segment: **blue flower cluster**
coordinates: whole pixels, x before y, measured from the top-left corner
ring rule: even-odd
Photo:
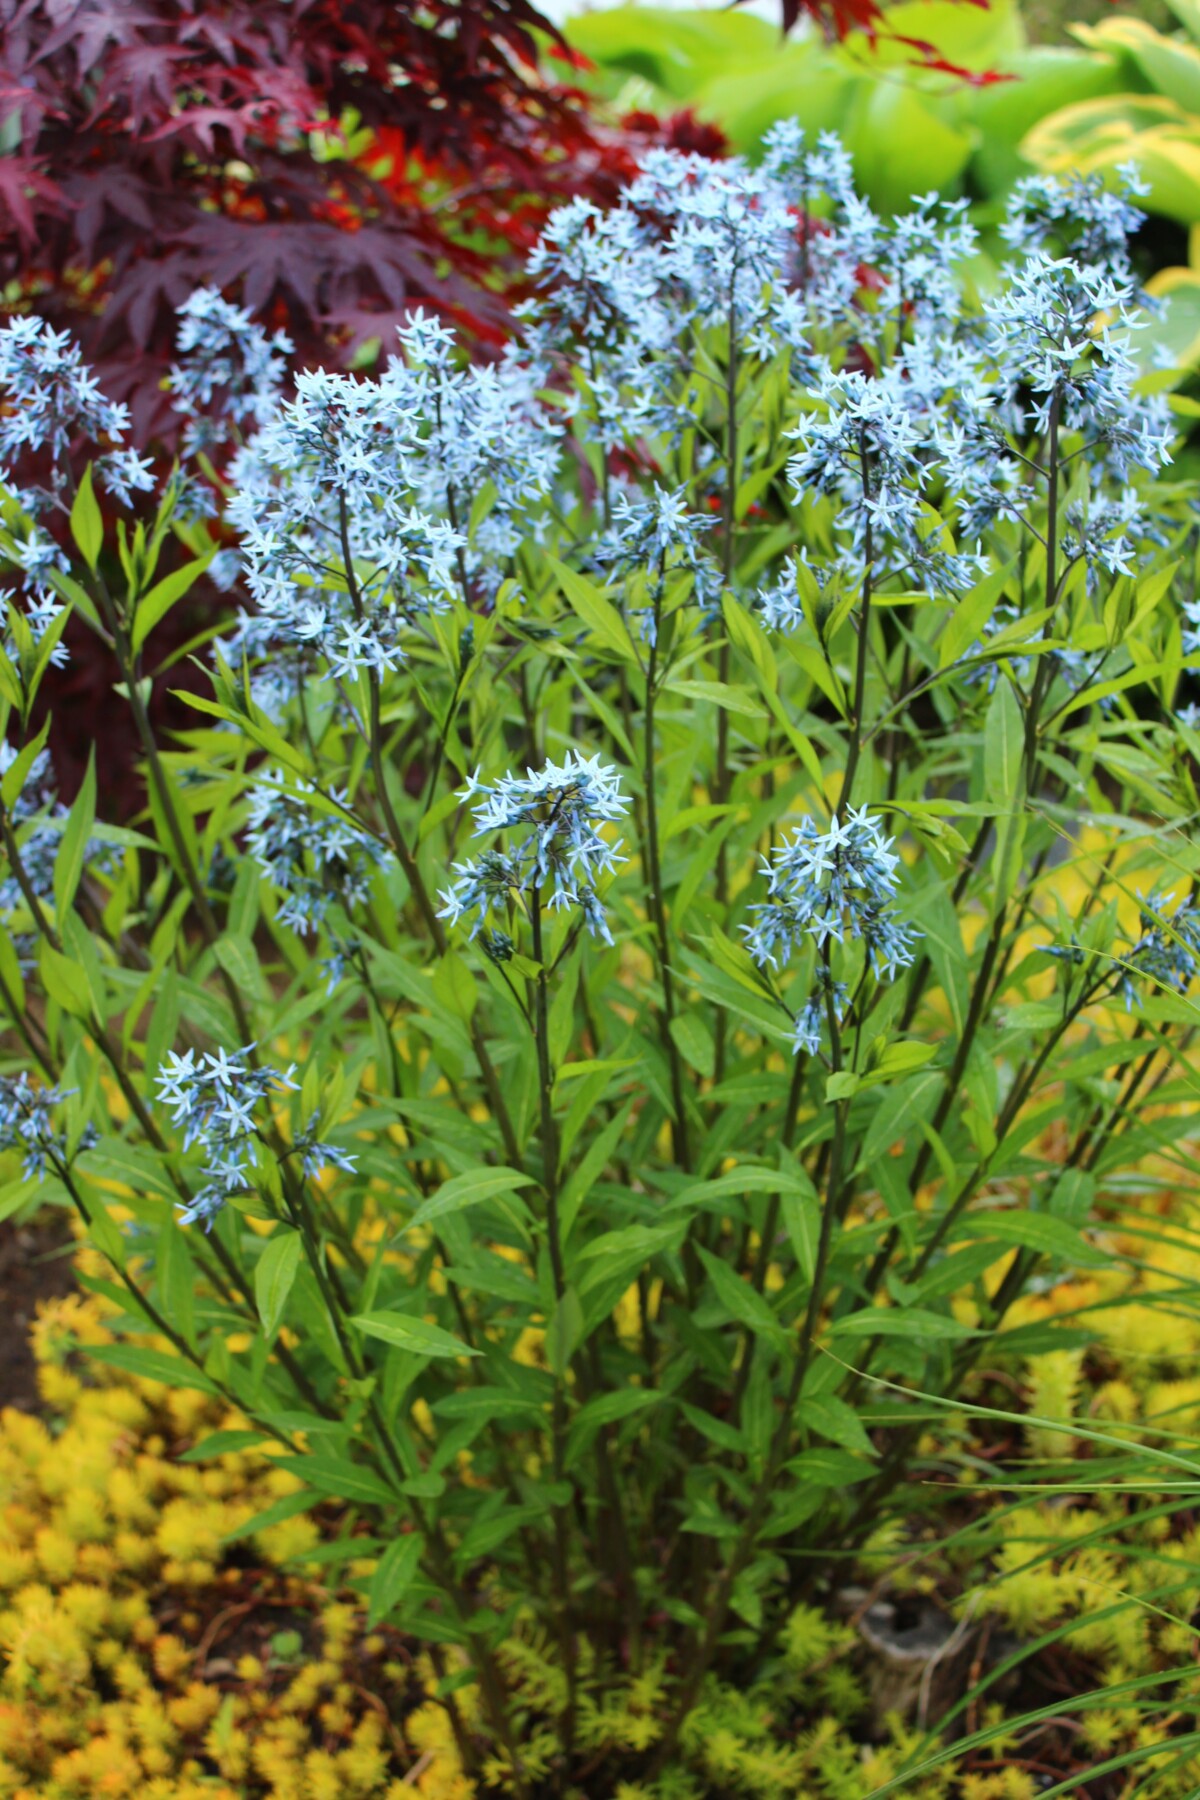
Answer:
[[[308,370],[284,399],[287,336],[265,331],[209,287],[181,307],[173,399],[187,417],[189,449],[240,439],[227,469],[244,582],[253,601],[223,648],[234,663],[249,658],[254,699],[279,718],[306,682],[334,683],[337,705],[352,706],[343,684],[397,670],[413,637],[456,600],[485,607],[514,575],[521,543],[558,530],[572,503],[566,425],[600,454],[608,525],[593,541],[595,566],[620,574],[664,559],[693,573],[690,605],[713,612],[723,573],[706,548],[697,500],[728,498],[719,434],[692,431],[696,391],[713,382],[715,352],[735,378],[745,364],[773,362],[803,390],[790,475],[797,497],[828,494],[839,504],[827,577],[861,578],[869,538],[873,574],[944,595],[973,584],[981,566],[980,538],[998,521],[1028,522],[1044,491],[1043,443],[1050,422],[1089,462],[1061,513],[1061,559],[1085,565],[1089,583],[1133,569],[1140,544],[1156,529],[1136,477],[1168,461],[1172,424],[1164,396],[1138,394],[1130,343],[1145,302],[1131,269],[1128,238],[1140,222],[1133,176],[1115,193],[1096,179],[1034,177],[1015,185],[1003,231],[1014,257],[981,309],[966,303],[961,272],[977,241],[962,204],[923,196],[902,216],[884,221],[856,194],[846,150],[828,133],[811,144],[794,121],[770,132],[757,166],[655,150],[611,209],[576,200],[555,211],[528,263],[537,294],[521,311],[522,337],[492,363],[469,366],[445,324],[417,312],[399,333],[398,352],[374,380]],[[81,436],[115,447],[127,425],[125,410],[105,400],[69,342],[32,317],[0,331],[0,459],[39,445],[56,457]],[[42,631],[58,609],[50,576],[63,554],[39,518],[66,500],[59,473],[46,490],[15,493],[21,509],[4,546]],[[123,498],[151,483],[148,464],[114,448],[98,464],[102,481]],[[660,479],[652,444],[688,429],[691,492]],[[770,585],[763,617],[780,629],[799,629],[801,613]],[[188,509],[203,510],[205,485],[181,474]],[[212,572],[226,580],[231,553],[220,553]]]
[[[796,631],[804,624],[805,616],[801,595],[801,565],[811,580],[819,601],[824,596],[831,583],[831,572],[825,564],[811,564],[807,546],[802,546],[796,554],[785,558],[779,574],[770,582],[758,588],[755,597],[755,605],[764,622],[772,629],[787,632]]]
[[[1141,937],[1122,961],[1121,989],[1129,1011],[1139,998],[1137,980],[1150,984],[1151,992],[1164,989],[1181,994],[1186,993],[1200,968],[1200,908],[1192,898],[1177,902],[1174,893],[1153,893],[1146,897],[1140,916]]]
[[[316,794],[312,783],[303,783],[290,791],[279,774],[272,774],[251,788],[246,844],[273,885],[286,896],[277,917],[301,935],[316,931],[335,902],[347,908],[365,901],[372,872],[384,858],[384,846],[338,812],[314,812],[304,797]],[[335,805],[348,803],[347,793],[335,789],[328,797]]]
[[[860,576],[869,538],[876,580],[891,574],[942,596],[972,585],[984,564],[978,539],[997,520],[1025,520],[1039,500],[1036,455],[1053,409],[1062,437],[1088,444],[1091,472],[1088,493],[1074,496],[1063,517],[1062,555],[1085,565],[1090,583],[1130,568],[1140,539],[1154,530],[1131,476],[1168,462],[1172,423],[1163,397],[1138,395],[1130,342],[1141,297],[1131,272],[1127,240],[1140,221],[1132,178],[1115,194],[1095,180],[1031,178],[1015,187],[1004,232],[1016,256],[981,314],[966,307],[960,271],[978,242],[962,203],[919,198],[908,213],[885,223],[854,192],[849,162],[837,140],[825,135],[812,147],[792,121],[774,128],[758,168],[656,151],[612,210],[577,201],[555,212],[529,265],[544,292],[524,309],[527,354],[546,369],[569,362],[582,382],[575,422],[605,453],[685,424],[699,331],[726,336],[729,357],[767,361],[784,355],[810,396],[795,434],[801,446],[789,469],[797,496],[827,492],[841,503],[832,568]],[[619,512],[619,476],[613,523],[600,550],[614,563],[637,548],[628,521],[644,499]],[[948,493],[960,548],[945,545],[928,504]],[[768,620],[795,629],[800,616],[788,605],[767,611]],[[697,470],[717,461],[716,445],[699,444]]]
[[[54,466],[55,491],[65,478],[59,465],[80,436],[102,447],[114,446],[97,464],[102,477],[115,496],[127,502],[134,491],[145,491],[153,485],[149,464],[131,451],[117,448],[130,426],[129,408],[105,398],[92,371],[83,362],[79,347],[66,332],[56,331],[35,313],[12,317],[0,331],[0,396],[5,401],[0,419],[0,461],[6,462],[28,450],[42,451]]]
[[[869,556],[875,575],[896,573],[924,583],[932,594],[968,587],[988,564],[985,556],[946,554],[930,531],[922,499],[931,474],[929,427],[915,408],[908,365],[901,363],[878,379],[857,371],[822,369],[812,394],[820,410],[805,415],[790,434],[803,448],[789,460],[788,473],[798,500],[808,491],[833,495],[842,503],[836,525],[850,540],[839,560],[857,574]]]
[[[526,353],[547,371],[566,358],[586,379],[585,415],[593,437],[606,451],[631,442],[648,429],[668,431],[688,417],[675,390],[695,365],[695,333],[714,329],[730,335],[738,353],[760,361],[784,354],[809,367],[814,324],[831,326],[848,316],[859,284],[859,267],[877,248],[880,224],[854,191],[850,161],[840,143],[829,134],[807,147],[800,127],[788,120],[768,133],[761,162],[753,167],[738,157],[724,162],[663,150],[651,152],[615,207],[603,211],[582,199],[555,210],[527,265],[542,292],[522,309]]]
[[[364,380],[319,370],[299,374],[294,398],[284,401],[231,461],[229,520],[239,530],[246,580],[257,611],[242,614],[226,652],[264,662],[254,681],[255,699],[277,714],[306,678],[341,680],[367,670],[383,675],[404,660],[404,635],[424,616],[447,609],[454,594],[487,597],[498,583],[498,559],[513,555],[525,532],[529,508],[548,491],[557,466],[559,425],[538,398],[535,373],[510,353],[493,365],[464,367],[453,336],[437,322],[418,312],[399,333],[401,355],[391,358],[379,380]],[[472,511],[485,493],[493,498],[472,527]]]
[[[155,484],[150,462],[121,444],[131,422],[127,406],[107,400],[73,340],[33,313],[11,318],[0,330],[0,500],[6,500],[4,523],[10,535],[4,549],[16,587],[24,602],[35,641],[40,639],[61,611],[50,572],[69,572],[69,558],[42,522],[49,514],[68,515],[72,497],[66,462],[67,451],[83,439],[102,450],[95,464],[97,478],[110,496],[127,506],[135,493],[149,491]],[[14,463],[33,452],[50,467],[45,481],[22,486],[13,471]],[[56,646],[51,659],[59,665],[67,659],[62,644]]]
[[[35,1087],[23,1070],[18,1076],[0,1076],[0,1150],[18,1149],[23,1155],[22,1173],[26,1179],[44,1176],[47,1159],[63,1164],[67,1161],[65,1140],[52,1121],[53,1110],[65,1096],[56,1086]]]
[[[1073,258],[1081,263],[1105,269],[1122,278],[1130,278],[1129,240],[1145,220],[1134,199],[1150,191],[1133,162],[1118,166],[1119,187],[1108,187],[1102,175],[1029,176],[1015,186],[1000,233],[1010,247],[1023,254],[1042,252]]]
[[[207,1230],[228,1200],[248,1192],[254,1184],[255,1145],[259,1138],[254,1110],[275,1093],[296,1089],[295,1064],[284,1071],[250,1062],[253,1045],[229,1054],[222,1049],[206,1054],[168,1052],[156,1077],[159,1102],[172,1109],[173,1124],[184,1126],[183,1150],[200,1142],[206,1153],[203,1185],[180,1211],[181,1224],[202,1220]],[[310,1132],[294,1144],[306,1177],[328,1165],[352,1171],[356,1160],[344,1151],[318,1141]]]
[[[712,517],[689,510],[686,488],[672,489],[648,482],[643,497],[634,498],[619,488],[612,498],[610,526],[598,536],[589,560],[592,566],[610,576],[635,576],[644,570],[661,591],[662,579],[669,570],[686,569],[692,576],[688,599],[707,613],[717,608],[722,585],[721,567],[706,551],[704,537],[712,531]],[[659,611],[654,604],[640,609],[630,607],[629,616],[638,618],[645,641],[655,642]]]
[[[287,360],[295,346],[283,330],[268,334],[245,309],[232,304],[212,287],[197,289],[178,310],[177,359],[168,377],[174,407],[189,420],[184,434],[184,449],[190,453],[228,443],[239,427],[265,425],[277,410],[287,374]]]
[[[789,843],[780,844],[761,865],[768,880],[768,900],[753,907],[753,921],[742,929],[749,951],[759,966],[777,968],[808,938],[823,952],[829,945],[861,940],[869,969],[878,980],[891,979],[914,960],[913,945],[921,934],[900,921],[892,904],[899,887],[896,873],[900,860],[866,808],[851,809],[822,831],[812,818],[804,819]],[[795,1049],[817,1053],[828,1008],[841,1020],[848,996],[846,987],[821,966],[814,989],[796,1020]]]
[[[9,816],[16,833],[22,869],[29,887],[40,901],[52,905],[54,867],[69,809],[58,800],[48,749],[42,749],[32,761],[19,792],[9,808]],[[33,965],[37,939],[31,932],[13,930],[13,914],[27,913],[27,903],[14,871],[0,875],[0,928],[6,929],[23,971]],[[98,873],[111,871],[114,855],[113,847],[94,836],[88,840],[85,855],[88,868]],[[0,776],[8,770],[18,755],[17,747],[0,738]]]
[[[476,836],[523,829],[525,836],[512,847],[492,849],[474,862],[454,864],[452,887],[442,892],[440,916],[456,924],[465,914],[476,913],[470,932],[498,962],[512,952],[507,932],[486,930],[495,911],[507,925],[510,906],[525,906],[526,897],[552,883],[547,905],[556,911],[577,908],[589,932],[607,943],[613,940],[595,882],[619,864],[621,843],[604,838],[601,826],[621,819],[629,805],[614,769],[571,751],[561,766],[549,762],[539,771],[527,770],[525,777],[508,774],[489,786],[474,777],[462,791],[463,800],[482,797],[474,810]]]

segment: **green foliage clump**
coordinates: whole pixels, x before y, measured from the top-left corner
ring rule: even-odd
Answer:
[[[926,1742],[927,1719],[872,1728],[836,1613],[854,1576],[967,1607],[990,1565],[998,1616],[1055,1635],[1117,1565],[1059,1456],[1046,1509],[1040,1586],[997,1524],[1012,1434],[1035,1473],[1056,1436],[1094,1448],[1101,1480],[1193,1486],[1198,1465],[1133,1405],[1138,1441],[1085,1423],[1089,1358],[1134,1352],[1175,1378],[1191,1326],[1124,1217],[1129,1184],[1192,1182],[1190,1049],[1200,948],[1195,817],[1200,560],[1178,370],[1138,373],[1133,199],[1096,183],[1026,183],[1006,221],[1013,267],[983,300],[962,276],[976,240],[960,209],[929,202],[886,222],[862,203],[840,145],[776,130],[758,168],[658,154],[614,209],[564,208],[532,259],[524,336],[496,366],[468,367],[446,326],[414,316],[378,381],[308,371],[286,395],[245,318],[201,292],[173,384],[199,451],[130,526],[104,514],[154,478],[119,448],[79,358],[32,319],[0,333],[1,434],[33,435],[58,474],[2,498],[10,600],[0,672],[3,717],[0,1146],[13,1163],[0,1207],[70,1206],[95,1255],[86,1282],[111,1311],[95,1363],[197,1395],[227,1417],[189,1456],[261,1455],[287,1490],[239,1530],[334,1516],[316,1551],[329,1583],[429,1659],[433,1743],[451,1782],[528,1797],[624,1784],[655,1794],[949,1792],[952,1779],[1015,1781],[996,1714],[947,1751]],[[97,817],[94,779],[64,808],[51,790],[35,703],[71,611],[111,648],[144,757],[147,805],[131,829]],[[206,660],[193,729],[163,744],[151,723],[155,629],[215,558],[246,604]],[[1188,1687],[1143,1615],[1129,1608],[1080,1623],[1083,1660],[1130,1670],[1158,1709],[1122,1756],[1192,1755],[1161,1695]],[[61,459],[79,433],[96,437],[95,473],[73,489]],[[196,553],[180,574],[158,575],[170,534]],[[1054,1299],[1081,1278],[1095,1290],[1072,1314]],[[220,528],[202,515],[217,477]]]

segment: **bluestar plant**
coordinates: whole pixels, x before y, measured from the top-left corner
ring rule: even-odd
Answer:
[[[1139,914],[1140,934],[1124,958],[1121,986],[1128,1010],[1157,991],[1187,994],[1200,966],[1200,908],[1191,896],[1181,899],[1174,893],[1155,892],[1146,897]]]
[[[294,1063],[284,1071],[256,1061],[254,1045],[231,1052],[168,1052],[156,1079],[157,1103],[170,1110],[172,1123],[183,1128],[182,1147],[185,1152],[198,1143],[205,1149],[203,1184],[179,1210],[182,1225],[200,1221],[210,1230],[216,1216],[231,1199],[250,1192],[255,1184],[256,1146],[265,1136],[261,1110],[275,1095],[296,1090]],[[319,1141],[310,1129],[299,1136],[288,1153],[298,1155],[302,1175],[309,1178],[327,1167],[352,1171],[356,1164],[352,1154]]]
[[[35,642],[50,630],[61,610],[52,575],[69,572],[70,560],[53,531],[54,522],[68,513],[73,499],[66,462],[68,451],[81,439],[103,451],[93,466],[108,495],[126,508],[156,485],[150,461],[122,442],[129,429],[129,408],[104,396],[74,341],[32,313],[11,317],[0,329],[0,504],[4,507],[10,592],[22,598]],[[35,484],[18,485],[10,470],[16,459],[32,452],[46,468],[45,479]],[[50,652],[56,665],[66,660],[60,643]]]
[[[962,272],[978,246],[963,208],[926,199],[889,221],[860,200],[842,147],[779,126],[756,166],[655,152],[613,207],[564,206],[530,260],[531,296],[510,346],[471,365],[444,320],[417,315],[373,374],[287,371],[285,343],[208,289],[185,309],[172,389],[197,454],[131,534],[107,533],[93,485],[6,497],[0,545],[14,584],[0,684],[9,747],[0,763],[0,902],[19,942],[0,936],[4,1149],[74,1208],[113,1271],[126,1359],[170,1357],[277,1453],[300,1484],[286,1505],[352,1511],[328,1571],[352,1590],[378,1547],[367,1610],[441,1655],[455,1644],[479,1697],[461,1706],[451,1661],[440,1696],[465,1774],[528,1800],[550,1785],[696,1795],[696,1721],[711,1679],[761,1681],[787,1620],[869,1547],[925,1555],[950,1495],[992,1484],[988,1383],[1002,1373],[1007,1431],[1026,1356],[1072,1348],[1090,1324],[1037,1305],[1037,1284],[1123,1253],[1122,1212],[1145,1159],[1189,1170],[1189,1024],[1199,962],[1195,706],[1182,687],[1200,642],[1196,539],[1185,406],[1141,370],[1131,193],[1032,181],[1013,193],[1006,264],[980,299]],[[105,637],[145,756],[146,806],[129,831],[96,824],[94,783],[60,809],[37,737],[38,682],[67,608]],[[220,547],[236,589],[190,729],[160,744],[150,711],[158,624]],[[123,426],[66,347],[25,324],[7,347],[11,395],[42,355],[60,387],[29,429],[90,433],[102,460]],[[512,1632],[530,1630],[555,1668],[536,1733],[512,1672]],[[654,1669],[665,1701],[629,1715],[612,1698]],[[929,1480],[929,1409],[959,1421]],[[152,565],[171,534],[196,560],[159,581]],[[42,556],[47,624],[25,577]]]
[[[173,366],[168,380],[175,408],[189,420],[183,441],[189,454],[223,444],[250,425],[264,426],[278,409],[286,382],[293,343],[283,330],[268,334],[245,308],[234,305],[213,288],[200,288],[180,307],[177,337],[178,360]]]
[[[275,889],[285,897],[279,911],[280,921],[304,935],[317,930],[334,902],[351,909],[364,903],[372,874],[386,853],[383,844],[349,821],[348,795],[341,789],[319,797],[324,804],[321,812],[312,811],[312,797],[316,791],[311,782],[289,790],[277,771],[251,788],[245,844]]]
[[[22,970],[27,973],[33,965],[38,941],[35,922],[30,915],[30,902],[53,904],[54,876],[70,811],[59,799],[48,750],[42,748],[28,761],[19,790],[8,805],[8,820],[19,848],[20,877],[11,851],[0,879],[0,928],[5,931]],[[112,878],[118,865],[117,850],[104,838],[120,834],[90,835],[83,849],[86,862],[97,874]],[[14,770],[18,754],[13,743],[0,740],[0,779]]]

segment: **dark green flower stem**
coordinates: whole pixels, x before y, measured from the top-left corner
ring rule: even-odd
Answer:
[[[535,1039],[537,1059],[547,1239],[556,1304],[561,1307],[567,1288],[559,1218],[558,1168],[558,1135],[553,1113],[553,1074],[549,1046],[548,974],[545,964],[541,895],[535,884],[529,898],[533,956],[538,968],[535,980]],[[559,1725],[563,1749],[569,1755],[573,1749],[577,1703],[576,1678],[578,1656],[572,1615],[569,1566],[569,1502],[559,1498],[553,1506],[555,1621],[568,1699]],[[551,1423],[553,1480],[560,1488],[566,1483],[565,1452],[567,1426],[566,1368],[556,1365]]]
[[[663,1004],[659,1017],[660,1035],[670,1074],[673,1114],[671,1125],[673,1152],[678,1165],[687,1173],[692,1167],[682,1060],[671,1029],[676,1013],[672,952],[664,899],[655,766],[656,714],[658,677],[658,641],[664,573],[660,566],[655,596],[652,640],[650,645],[645,680],[643,785],[645,790],[646,820],[645,855],[648,903],[654,931]]]
[[[861,756],[868,662],[868,646],[873,590],[873,533],[868,519],[864,543],[864,568],[849,742],[846,765],[835,815],[839,823],[844,821],[853,800],[854,787]],[[781,1201],[776,1193],[768,1201],[752,1277],[754,1291],[762,1293],[778,1226]],[[796,1052],[780,1141],[788,1152],[793,1147],[809,1059]],[[748,1330],[742,1337],[740,1362],[731,1405],[733,1417],[737,1419],[752,1369],[756,1340]],[[840,1035],[833,1012],[829,958],[826,952],[827,1012],[837,1048],[834,1070],[841,1068]],[[869,496],[870,466],[864,441],[860,445],[863,495]]]
[[[737,266],[736,258],[730,280],[725,398],[725,443],[724,536],[722,548],[722,576],[725,587],[731,589],[734,569],[739,455],[737,392],[739,369],[736,297]],[[731,785],[729,766],[729,710],[721,705],[717,715],[717,738],[712,800],[719,805],[727,804]],[[716,901],[722,910],[722,924],[727,923],[726,915],[729,901],[728,840],[723,836],[718,850],[715,878]],[[715,1020],[714,1084],[719,1085],[723,1078],[727,1051],[727,1023],[723,1008]],[[726,687],[730,672],[730,643],[724,635],[718,653],[718,681]]]
[[[402,1097],[399,1059],[392,1034],[389,1030],[380,997],[371,979],[367,957],[359,945],[355,962],[372,1006],[384,1030],[391,1054],[392,1093],[397,1099]],[[521,1498],[512,1470],[503,1434],[497,1422],[492,1420],[488,1427],[493,1449],[509,1500],[514,1507],[521,1506]],[[463,1339],[473,1351],[478,1343],[475,1326],[457,1283],[448,1282]],[[520,1534],[531,1583],[537,1587],[537,1560],[536,1549],[527,1528],[523,1527]],[[434,1229],[431,1234],[433,1245],[445,1271],[452,1267],[452,1258],[443,1238]],[[423,1200],[428,1200],[433,1190],[432,1181],[424,1175],[419,1163],[414,1165],[417,1186]],[[472,1378],[477,1385],[485,1385],[487,1379],[480,1366],[480,1358],[471,1357],[469,1363]],[[414,1147],[419,1137],[418,1127],[406,1116],[405,1130]]]

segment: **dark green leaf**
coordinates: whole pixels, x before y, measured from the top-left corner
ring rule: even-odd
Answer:
[[[765,1299],[724,1261],[700,1247],[698,1252],[721,1303],[728,1314],[754,1335],[768,1338],[777,1348],[787,1342],[787,1335]]]
[[[277,1466],[286,1469],[319,1493],[366,1504],[397,1508],[401,1505],[398,1494],[374,1472],[348,1459],[308,1455],[277,1459]]]
[[[172,1388],[192,1389],[214,1395],[220,1391],[209,1376],[183,1357],[122,1343],[106,1345],[88,1345],[88,1358],[119,1369],[136,1377],[156,1381]]]
[[[178,1460],[185,1463],[200,1463],[214,1460],[221,1456],[250,1450],[268,1441],[266,1434],[258,1431],[223,1430],[212,1432],[180,1454]]]

